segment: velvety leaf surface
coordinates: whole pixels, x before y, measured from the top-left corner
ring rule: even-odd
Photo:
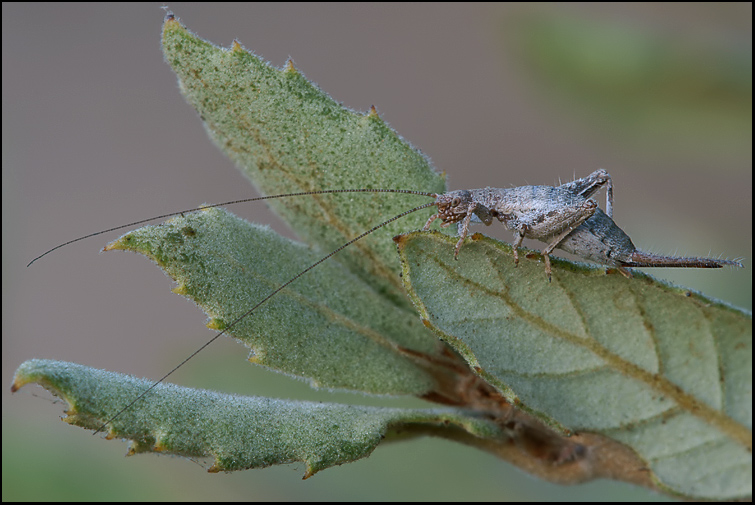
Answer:
[[[308,379],[317,387],[357,390],[377,394],[423,394],[433,387],[433,378],[406,355],[404,348],[423,354],[435,354],[441,345],[436,336],[425,328],[415,314],[399,309],[338,263],[326,261],[294,282],[228,331],[232,335],[252,349],[251,361],[285,373]],[[174,290],[199,304],[212,319],[209,325],[212,329],[222,330],[253,307],[282,284],[318,260],[321,255],[300,244],[281,237],[268,229],[248,223],[221,209],[209,209],[173,219],[162,225],[145,227],[125,235],[106,248],[136,251],[155,261],[179,285]]]
[[[142,400],[138,409],[130,409],[113,421],[107,437],[132,439],[130,453],[157,452],[193,458],[212,458],[213,464],[208,470],[212,472],[240,470],[301,461],[306,464],[305,478],[323,469],[368,456],[385,436],[408,425],[454,426],[478,437],[501,437],[501,431],[491,422],[448,409],[419,410],[352,406],[328,403],[289,401],[260,397],[245,397],[179,387],[171,384],[161,384]],[[150,386],[152,382],[71,363],[43,360],[29,360],[17,369],[13,387],[14,391],[31,382],[38,383],[68,403],[66,422],[94,430],[126,405],[128,401]]]
[[[445,190],[444,178],[432,169],[427,158],[405,141],[374,112],[360,113],[344,108],[302,75],[290,62],[282,69],[275,68],[234,41],[231,49],[222,49],[195,36],[173,18],[163,24],[163,49],[165,58],[178,77],[181,91],[200,116],[210,136],[219,148],[233,160],[265,195],[317,190],[357,188],[383,188],[441,192]],[[427,201],[427,197],[381,194],[342,194],[289,198],[269,203],[304,241],[328,252],[378,223]],[[355,273],[380,290],[387,290],[395,301],[408,306],[397,276],[398,264],[390,238],[403,231],[420,228],[430,214],[429,210],[409,216],[362,240],[339,256]]]
[[[751,495],[751,316],[640,274],[633,280],[554,259],[553,283],[547,282],[538,256],[525,257],[515,270],[508,246],[474,235],[461,250],[460,261],[452,261],[455,240],[437,233],[411,233],[398,238],[405,283],[424,320],[420,321],[406,300],[390,236],[424,225],[431,209],[412,214],[366,237],[287,286],[247,318],[243,316],[268,295],[328,253],[382,221],[428,201],[427,197],[381,194],[337,194],[269,201],[314,251],[216,209],[195,212],[126,234],[106,248],[136,251],[150,258],[178,284],[174,291],[197,302],[210,315],[210,329],[225,330],[252,349],[252,362],[311,381],[314,386],[382,394],[411,394],[442,403],[476,409],[477,415],[464,410],[409,410],[373,408],[228,396],[162,384],[112,422],[110,436],[132,439],[132,452],[156,451],[213,460],[211,472],[304,461],[308,473],[369,455],[382,437],[398,431],[428,434],[464,433],[466,443],[491,452],[553,482],[574,483],[596,478],[616,478],[689,498],[742,498]],[[433,171],[427,159],[389,128],[373,108],[365,114],[345,109],[309,81],[290,63],[278,70],[235,43],[226,50],[195,37],[170,15],[163,29],[163,52],[178,77],[181,92],[198,112],[211,138],[265,194],[352,188],[389,188],[444,192],[444,178]],[[34,360],[21,365],[12,389],[32,381],[39,383],[69,401],[68,423],[95,429],[150,386],[149,382],[68,363]],[[479,377],[470,372],[461,358],[438,341],[438,335],[460,353]]]
[[[457,262],[453,260],[454,239],[437,233],[410,233],[398,239],[404,270],[404,281],[424,320],[447,342],[463,354],[471,366],[520,407],[561,430],[599,433],[632,447],[645,462],[662,489],[692,498],[733,499],[751,495],[752,332],[751,315],[681,288],[668,286],[638,272],[632,280],[596,267],[581,267],[558,260],[554,262],[553,282],[547,282],[539,254],[524,258],[515,269],[510,246],[476,235],[462,249]]]

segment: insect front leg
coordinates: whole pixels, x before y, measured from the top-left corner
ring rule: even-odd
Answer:
[[[431,216],[430,217],[427,221],[422,230],[424,231],[428,231],[429,230],[431,225],[436,219],[440,218],[440,214],[436,213]]]
[[[454,259],[458,261],[458,255],[461,247],[468,233],[470,223],[472,216],[476,214],[484,224],[488,225],[492,222],[492,218],[487,211],[488,209],[481,206],[475,202],[471,202],[468,207],[466,214],[459,229],[459,233],[460,237],[455,247]]]
[[[486,206],[477,194],[480,190],[459,190],[436,196],[436,202],[439,211],[429,218],[422,230],[427,231],[436,219],[442,219],[441,227],[445,228],[454,223],[459,223],[458,228],[459,239],[455,247],[454,259],[458,261],[458,254],[468,233],[471,220],[475,215],[483,224],[490,225],[493,219],[490,209]]]
[[[461,247],[468,233],[470,221],[474,214],[474,210],[476,205],[473,203],[469,205],[466,212],[457,212],[452,215],[448,214],[444,215],[442,211],[431,216],[423,227],[423,231],[428,231],[432,223],[437,219],[442,219],[441,227],[444,228],[448,227],[452,223],[461,221],[458,231],[460,237],[455,247],[454,259],[458,261],[458,255]]]

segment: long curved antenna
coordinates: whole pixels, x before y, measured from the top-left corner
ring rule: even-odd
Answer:
[[[89,234],[63,243],[47,251],[31,260],[27,265],[27,267],[43,257],[56,250],[73,243],[89,238],[121,229],[134,226],[155,220],[180,215],[205,209],[242,203],[279,198],[311,195],[341,193],[397,193],[412,194],[436,198],[438,194],[410,190],[390,189],[338,189],[336,190],[324,190],[274,195],[236,200],[175,212],[152,217]]]
[[[178,369],[221,336],[227,333],[241,321],[250,315],[258,308],[282,290],[308,272],[347,247],[382,227],[407,215],[437,204],[433,201],[406,211],[388,220],[377,225],[365,232],[345,243],[302,271],[270,293],[253,307],[232,321],[226,328],[219,332],[212,338],[152,385],[101,425],[93,434],[94,436],[101,431],[109,424],[132,406]],[[366,192],[394,192],[409,193],[437,197],[435,194],[417,192],[406,190],[356,190]],[[327,191],[286,195],[277,195],[277,197],[332,192],[347,192],[355,190],[332,190]],[[274,197],[262,197],[243,201],[257,200]]]

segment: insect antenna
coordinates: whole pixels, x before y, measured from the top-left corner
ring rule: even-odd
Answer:
[[[350,245],[379,229],[409,214],[437,204],[437,201],[432,201],[403,212],[373,227],[367,231],[350,240],[309,266],[271,292],[254,306],[236,318],[223,329],[166,374],[106,421],[92,434],[95,435],[104,429],[109,424],[141,399],[173,373],[221,336],[227,333],[240,322],[251,314],[258,308],[299,278]],[[437,198],[438,194],[406,190],[361,189],[359,190],[328,190],[261,197],[235,201],[229,203],[237,203],[281,197],[344,192],[377,192],[408,193]],[[92,236],[105,232],[98,232],[64,244],[55,248]],[[166,215],[161,217],[173,216],[180,214],[180,212]],[[107,231],[124,228],[120,226]],[[208,207],[203,207],[195,210],[201,210]],[[144,222],[140,221],[127,226]],[[221,204],[210,206],[215,207]]]
[[[41,258],[65,246],[99,235],[165,218],[181,215],[206,209],[264,200],[291,197],[323,194],[344,193],[397,193],[412,194],[436,198],[438,194],[410,190],[390,189],[338,189],[336,190],[323,190],[273,195],[243,199],[214,204],[161,215],[137,221],[89,234],[67,241],[52,248],[31,260],[27,265],[28,267]]]

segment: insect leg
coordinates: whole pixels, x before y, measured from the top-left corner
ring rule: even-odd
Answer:
[[[522,225],[522,229],[517,231],[517,235],[513,244],[512,243],[514,259],[515,267],[517,267],[519,262],[518,248],[520,247],[525,237],[527,230],[527,225]]]
[[[458,261],[458,255],[461,247],[468,233],[470,221],[477,205],[476,203],[472,202],[469,206],[466,215],[463,220],[462,225],[460,228],[460,237],[455,247],[454,259]]]
[[[545,264],[545,272],[549,280],[551,279],[551,265],[549,255],[561,242],[568,235],[594,214],[597,208],[597,203],[593,200],[587,200],[572,217],[572,222],[568,224],[562,232],[553,239],[545,249],[543,249],[542,253]]]
[[[431,216],[430,217],[427,221],[422,230],[424,231],[428,231],[429,230],[431,225],[436,219],[440,218],[440,214],[436,213]]]
[[[606,214],[612,218],[613,194],[613,188],[611,176],[605,169],[600,169],[595,171],[587,176],[559,186],[573,194],[588,198],[605,185],[606,187]]]

